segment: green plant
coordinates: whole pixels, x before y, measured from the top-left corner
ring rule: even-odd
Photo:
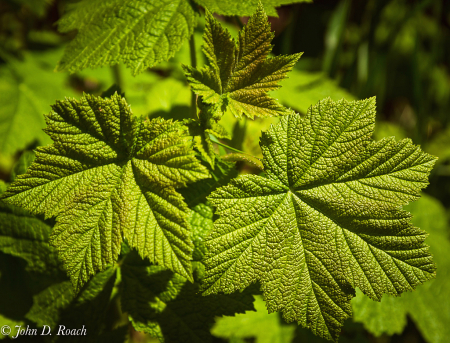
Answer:
[[[59,330],[58,324],[87,327],[87,340],[123,340],[127,329],[106,320],[109,309],[126,312],[134,328],[167,342],[206,342],[212,340],[210,329],[216,316],[229,316],[253,309],[253,296],[262,293],[269,312],[280,311],[287,322],[295,321],[321,338],[337,341],[345,320],[352,315],[351,302],[357,288],[378,302],[384,293],[397,296],[435,277],[435,266],[424,240],[428,234],[410,223],[411,215],[400,207],[419,198],[435,160],[407,139],[397,141],[389,137],[376,142],[372,140],[375,122],[375,98],[353,101],[325,99],[310,107],[304,117],[287,108],[271,96],[302,54],[269,57],[273,35],[261,3],[235,40],[207,10],[203,50],[210,64],[201,67],[183,65],[183,70],[194,93],[190,118],[182,121],[134,115],[124,96],[117,92],[101,97],[85,94],[78,100],[70,98],[56,102],[47,116],[45,131],[54,143],[36,148],[35,155],[24,154],[15,170],[12,185],[2,185],[0,249],[3,253],[26,260],[19,276],[31,283],[32,305],[20,320]],[[137,74],[174,54],[183,40],[191,36],[197,16],[190,2],[110,1],[81,2],[60,24],[64,31],[79,27],[78,37],[69,45],[57,69],[70,71],[123,61]],[[262,160],[245,152],[217,153],[216,146],[232,150],[218,139],[232,138],[220,122],[227,113],[241,118],[282,116],[279,122],[261,135]],[[230,159],[252,164],[260,174],[237,176]],[[228,1],[224,14],[243,14],[231,12],[240,2]],[[293,329],[285,329],[279,335],[292,335]],[[133,16],[140,11],[146,16]]]

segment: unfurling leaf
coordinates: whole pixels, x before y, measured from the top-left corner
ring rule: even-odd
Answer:
[[[282,117],[279,123],[263,135],[260,142],[264,157],[265,177],[253,175],[241,176],[213,192],[209,198],[220,216],[207,240],[206,274],[203,289],[205,294],[234,292],[260,280],[269,311],[281,311],[288,322],[295,321],[325,339],[336,340],[345,319],[351,315],[350,301],[356,286],[372,299],[379,300],[384,293],[398,295],[434,277],[435,268],[425,243],[426,233],[410,223],[410,214],[400,207],[419,197],[419,191],[428,184],[427,177],[436,160],[406,139],[398,142],[388,138],[377,142],[371,140],[375,116],[375,98],[355,102],[324,100],[309,109],[306,116],[292,115]]]
[[[36,214],[43,214],[47,217],[56,216],[56,224],[51,234],[50,241],[56,247],[75,288],[77,290],[96,272],[103,270],[117,260],[123,238],[144,257],[192,280],[190,261],[193,249],[188,221],[189,210],[182,197],[175,189],[208,176],[208,172],[195,157],[186,127],[180,123],[161,119],[147,120],[132,116],[131,109],[124,99],[116,94],[109,99],[85,95],[80,100],[68,99],[56,102],[51,113],[46,116],[47,126],[46,131],[55,143],[36,150],[36,159],[25,174],[18,176],[3,196],[9,203],[21,206]]]
[[[194,92],[202,97],[204,103],[213,105],[215,117],[220,118],[226,110],[230,110],[236,117],[241,117],[243,113],[250,118],[283,115],[293,113],[268,95],[269,91],[279,88],[279,83],[293,67],[302,54],[297,54],[267,58],[272,48],[271,41],[274,35],[270,29],[270,25],[262,6],[258,6],[256,13],[250,18],[247,25],[240,31],[237,44],[231,37],[230,33],[220,25],[218,21],[207,11],[203,50],[211,64],[199,70],[189,66],[183,66],[188,80]]]
[[[89,67],[93,68],[108,65],[114,65],[123,61],[132,70],[133,76],[141,73],[159,62],[167,60],[177,52],[184,41],[190,37],[196,24],[196,15],[189,2],[185,0],[158,0],[154,1],[142,0],[123,1],[119,0],[84,0],[77,4],[74,10],[66,14],[59,22],[58,28],[62,33],[77,29],[78,33],[76,37],[67,47],[64,55],[58,65],[56,70],[74,72]]]

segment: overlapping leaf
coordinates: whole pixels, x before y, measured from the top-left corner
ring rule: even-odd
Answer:
[[[196,159],[190,145],[191,138],[187,134],[187,129],[179,123],[160,119],[149,120],[133,117],[130,108],[124,99],[116,94],[107,100],[85,94],[79,102],[72,98],[57,102],[50,114],[46,118],[48,124],[46,131],[54,141],[53,145],[36,149],[36,158],[26,174],[19,176],[4,195],[7,202],[24,207],[32,212],[56,217],[57,222],[51,235],[51,242],[56,248],[77,291],[95,272],[103,270],[117,259],[123,237],[127,240],[130,246],[136,248],[141,256],[192,279],[190,262],[192,251],[192,243],[189,236],[188,209],[182,198],[174,189],[208,176],[207,170]]]
[[[230,184],[215,191],[209,198],[220,216],[207,242],[208,255],[205,261],[207,269],[204,288],[205,295],[220,292],[228,293],[244,288],[257,280],[261,282],[268,309],[272,311],[282,311],[284,318],[310,328],[318,336],[336,340],[344,320],[351,315],[350,301],[354,294],[354,287],[358,287],[372,299],[379,300],[383,293],[398,294],[413,288],[434,276],[435,267],[424,241],[427,233],[410,225],[410,214],[399,207],[418,198],[420,190],[428,184],[427,178],[436,158],[423,152],[408,140],[384,139],[376,143],[370,139],[374,128],[375,98],[366,100],[353,102],[325,100],[310,108],[306,116],[292,115],[284,117],[261,138],[266,177],[246,175],[233,180]]]
[[[89,67],[98,67],[106,65],[114,65],[123,61],[132,71],[133,75],[139,74],[157,63],[168,59],[174,55],[184,41],[191,35],[196,24],[196,15],[189,2],[185,0],[158,0],[154,1],[144,0],[123,1],[119,0],[84,0],[77,4],[75,8],[61,19],[58,27],[61,32],[66,32],[77,29],[78,33],[75,39],[67,47],[65,53],[57,67],[60,71],[65,70],[73,72]]]
[[[149,266],[126,258],[130,261],[125,263],[122,269],[123,279],[122,306],[129,314],[130,319],[137,330],[146,332],[157,338],[162,342],[194,342],[203,343],[212,341],[210,330],[216,316],[227,315],[231,316],[249,310],[253,310],[253,296],[248,292],[237,293],[230,295],[215,295],[204,297],[198,292],[199,287],[197,283],[192,284],[183,277],[157,266]]]
[[[264,9],[260,5],[245,27],[240,31],[237,45],[231,37],[230,33],[220,25],[207,10],[206,15],[206,21],[203,50],[211,64],[199,70],[189,66],[183,66],[185,73],[192,88],[195,93],[202,96],[203,101],[214,106],[215,117],[220,118],[228,108],[236,117],[240,117],[244,114],[252,119],[254,116],[263,117],[288,114],[292,112],[267,94],[270,91],[279,88],[278,84],[294,66],[301,54],[297,54],[267,58],[272,48],[271,43],[273,36]]]

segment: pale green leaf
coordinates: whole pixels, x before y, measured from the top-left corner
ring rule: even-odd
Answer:
[[[312,0],[248,0],[244,1],[236,0],[195,0],[195,2],[204,7],[209,9],[211,12],[223,15],[233,16],[231,15],[244,16],[248,16],[252,15],[255,11],[259,4],[262,4],[265,10],[269,16],[278,16],[275,7],[290,4],[304,2],[312,2]]]
[[[410,213],[401,210],[400,206],[418,198],[420,190],[428,184],[427,178],[435,159],[407,140],[384,139],[378,142],[371,141],[375,115],[375,98],[355,102],[323,100],[309,110],[306,116],[293,115],[282,117],[279,123],[262,135],[261,142],[266,177],[247,175],[232,180],[230,184],[217,190],[208,198],[217,209],[218,218],[207,240],[208,255],[205,261],[207,269],[203,290],[205,294],[221,292],[229,293],[246,287],[257,280],[261,282],[263,292],[269,311],[281,311],[285,320],[297,322],[323,338],[336,340],[345,319],[351,315],[350,301],[356,286],[373,299],[379,300],[384,293],[398,295],[434,277],[435,268],[425,243],[426,233],[410,224]]]
[[[237,43],[231,38],[230,34],[207,10],[203,50],[211,64],[199,70],[189,66],[183,66],[187,78],[194,92],[202,97],[204,102],[215,106],[220,118],[227,109],[236,116],[240,118],[244,114],[250,118],[283,115],[292,112],[280,104],[267,93],[278,88],[278,84],[294,66],[302,54],[297,54],[267,58],[272,48],[271,41],[274,35],[271,31],[267,17],[262,7],[258,6],[256,12],[249,20],[246,26],[240,31]]]
[[[56,248],[77,291],[95,272],[103,270],[117,259],[123,238],[144,257],[191,279],[191,265],[192,242],[189,237],[188,209],[182,198],[174,189],[208,176],[208,172],[195,158],[186,127],[179,123],[160,119],[146,120],[132,116],[130,107],[122,97],[115,95],[108,99],[85,95],[79,101],[72,99],[56,102],[51,113],[46,116],[48,126],[46,130],[55,143],[49,146],[36,149],[36,159],[26,173],[18,177],[4,195],[8,202],[25,208],[34,213],[41,213],[48,217],[56,216],[56,223],[51,236],[51,243]]]
[[[56,70],[74,72],[89,67],[93,68],[108,65],[114,65],[122,61],[132,70],[133,75],[137,75],[161,61],[165,61],[172,57],[186,39],[190,37],[196,24],[196,15],[189,2],[185,0],[158,0],[154,1],[140,0],[123,1],[119,0],[85,0],[80,2],[60,20],[58,28],[62,32],[67,32],[78,29],[77,37],[67,46],[65,53],[58,65]]]
[[[40,53],[24,54],[24,61],[19,61],[3,55],[1,56],[9,62],[0,67],[0,155],[12,155],[30,144],[37,143],[44,145],[52,142],[42,130],[45,126],[44,116],[50,109],[49,105],[59,98],[72,95],[73,91],[65,86],[66,76],[54,73],[52,69],[39,60]]]
[[[281,103],[294,109],[302,113],[306,113],[308,108],[324,98],[329,97],[333,100],[337,101],[343,98],[347,100],[355,100],[354,96],[344,89],[339,87],[336,81],[329,79],[321,72],[310,72],[302,70],[293,69],[288,76],[282,83],[282,87],[272,93],[272,96],[278,99]]]
[[[283,325],[277,313],[268,314],[264,301],[261,296],[256,296],[254,305],[256,312],[247,312],[244,314],[238,314],[234,317],[225,317],[217,319],[216,323],[211,331],[213,335],[223,338],[255,338],[255,343],[287,343],[291,342],[294,336],[295,327],[291,325]]]
[[[430,246],[430,251],[437,266],[437,275],[435,279],[419,287],[413,292],[407,292],[398,297],[383,297],[380,303],[372,302],[359,292],[353,301],[354,319],[363,323],[368,330],[375,335],[398,333],[402,331],[406,323],[406,316],[409,315],[414,321],[424,338],[431,343],[442,343],[447,342],[450,335],[450,304],[447,299],[450,292],[450,262],[448,258],[448,251],[450,251],[450,241],[448,237],[448,226],[445,209],[439,201],[424,194],[419,200],[408,205],[405,209],[412,212],[413,217],[411,222],[430,233],[427,242]]]
[[[247,292],[237,293],[230,295],[216,295],[205,297],[198,292],[199,287],[197,283],[192,284],[183,277],[157,266],[147,266],[135,261],[130,261],[122,267],[123,282],[122,303],[124,310],[128,312],[131,321],[136,330],[146,332],[157,338],[162,342],[196,342],[201,343],[210,342],[212,338],[210,330],[216,316],[231,315],[253,309],[253,296]]]

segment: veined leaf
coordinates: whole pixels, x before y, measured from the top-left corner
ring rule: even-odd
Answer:
[[[132,116],[130,108],[124,99],[116,94],[107,100],[85,94],[80,101],[69,99],[56,102],[51,113],[46,116],[47,126],[46,131],[55,143],[49,146],[36,149],[36,159],[25,174],[18,176],[14,182],[3,196],[9,203],[24,207],[34,213],[41,213],[48,217],[55,216],[57,222],[51,235],[51,244],[56,247],[75,288],[77,290],[96,272],[115,262],[120,251],[123,236],[131,247],[136,248],[141,256],[192,279],[190,262],[192,250],[192,243],[189,236],[188,209],[182,198],[174,189],[208,176],[207,170],[195,158],[185,126],[178,122],[166,121],[162,119],[146,120]]]
[[[193,261],[200,261],[203,259],[207,252],[204,242],[206,237],[213,228],[213,211],[212,207],[203,203],[201,203],[192,208],[190,219],[190,222],[192,229],[194,248],[193,257]]]
[[[223,15],[228,15],[249,16],[253,14],[258,5],[258,4],[262,4],[265,10],[269,16],[278,16],[275,7],[290,4],[304,2],[312,2],[312,0],[248,0],[244,1],[236,0],[195,0],[198,4],[210,10],[211,12]]]
[[[122,267],[123,282],[122,307],[127,311],[135,329],[149,333],[163,342],[186,342],[201,343],[210,342],[212,338],[210,330],[216,316],[231,315],[253,309],[253,296],[248,292],[237,293],[230,295],[213,295],[205,298],[198,292],[199,288],[197,283],[192,284],[183,277],[157,266],[147,266],[131,260]]]
[[[272,48],[271,41],[274,35],[271,31],[269,22],[262,6],[258,6],[256,12],[249,20],[246,26],[240,31],[237,45],[229,33],[207,10],[203,50],[211,64],[199,70],[189,66],[183,66],[187,78],[194,92],[202,97],[203,101],[208,104],[214,105],[215,111],[215,117],[220,118],[228,108],[236,117],[241,117],[242,113],[251,118],[255,116],[262,117],[282,115],[292,113],[267,94],[269,91],[279,88],[278,84],[294,66],[302,54],[297,54],[267,58]]]
[[[370,139],[374,128],[375,98],[366,100],[353,102],[325,100],[310,108],[306,116],[293,115],[282,117],[279,123],[261,136],[261,145],[266,177],[247,175],[232,180],[230,184],[213,192],[208,199],[217,209],[218,218],[207,240],[206,274],[203,289],[205,295],[220,292],[229,293],[246,287],[257,280],[261,282],[263,292],[269,311],[281,311],[288,322],[295,321],[324,338],[336,340],[345,319],[351,315],[350,301],[356,286],[372,299],[379,300],[384,292],[397,295],[435,277],[435,266],[425,243],[426,233],[410,224],[410,214],[399,207],[418,198],[420,190],[428,184],[427,177],[436,159],[406,140],[395,142],[392,138],[375,142]]]
[[[174,55],[184,41],[191,35],[196,24],[196,15],[188,1],[184,0],[158,0],[154,1],[144,0],[123,1],[119,0],[84,0],[77,4],[75,8],[61,19],[58,27],[61,32],[66,32],[77,29],[78,33],[75,39],[70,43],[57,67],[57,70],[73,72],[89,67],[93,68],[108,65],[115,65],[122,60],[132,71],[133,75],[137,75],[161,61],[167,60]]]

